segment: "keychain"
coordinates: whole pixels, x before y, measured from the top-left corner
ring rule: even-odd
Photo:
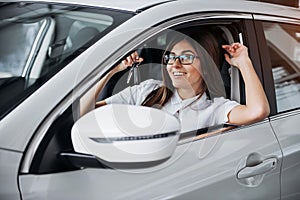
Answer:
[[[140,63],[138,62],[137,62],[132,65],[127,78],[127,84],[129,84],[132,76],[133,74],[134,80],[134,84],[139,84],[140,82],[140,74],[139,67]]]

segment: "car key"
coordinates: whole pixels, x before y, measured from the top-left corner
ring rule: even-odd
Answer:
[[[132,67],[129,72],[127,79],[127,83],[128,85],[130,81],[133,73],[134,68]]]
[[[141,63],[136,63],[133,70],[133,74],[134,78],[133,76],[134,80],[134,84],[139,84],[140,82],[140,77],[139,64]]]
[[[131,79],[132,75],[134,76],[134,84],[138,84],[140,81],[140,75],[139,70],[138,68],[140,63],[136,62],[138,63],[135,63],[132,65],[127,78],[127,84],[129,84]]]

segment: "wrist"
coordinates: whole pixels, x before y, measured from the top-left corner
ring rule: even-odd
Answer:
[[[252,67],[252,62],[250,58],[248,57],[246,58],[244,58],[240,60],[237,62],[236,63],[236,68],[237,66],[240,70],[250,68],[248,67]]]
[[[119,65],[115,67],[106,74],[110,77],[111,77],[115,74],[119,72],[120,71],[122,71],[118,69],[120,68]]]

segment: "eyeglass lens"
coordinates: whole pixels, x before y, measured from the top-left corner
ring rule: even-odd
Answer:
[[[181,64],[192,64],[195,57],[194,55],[181,55],[177,56],[173,55],[165,55],[164,58],[164,64],[173,64],[176,60],[178,58]]]

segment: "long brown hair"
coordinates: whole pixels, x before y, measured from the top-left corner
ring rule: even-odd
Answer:
[[[200,31],[198,32],[187,35],[182,33],[173,33],[170,41],[164,53],[164,55],[169,53],[176,44],[181,41],[185,40],[191,44],[200,58],[201,68],[200,73],[202,77],[202,93],[200,93],[200,97],[205,91],[211,99],[218,96],[224,96],[224,91],[217,82],[216,77],[220,76],[219,70],[220,62],[220,48],[216,39],[210,32],[206,31]],[[155,107],[160,108],[166,104],[172,96],[175,89],[170,78],[165,65],[162,63],[162,72],[163,82],[162,86],[150,92],[143,102],[142,105],[150,107]]]

